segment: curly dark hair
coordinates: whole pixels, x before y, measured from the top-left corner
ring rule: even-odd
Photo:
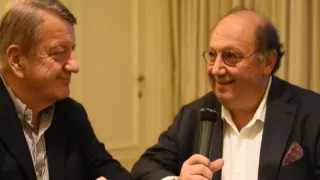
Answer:
[[[275,50],[277,53],[277,61],[273,69],[272,74],[273,74],[279,69],[282,56],[284,55],[283,45],[280,42],[280,40],[277,29],[274,27],[272,23],[268,22],[267,24],[261,25],[258,26],[256,32],[256,39],[257,51],[262,53],[266,52],[270,50]]]

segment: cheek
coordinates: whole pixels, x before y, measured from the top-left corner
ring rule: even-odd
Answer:
[[[206,69],[208,74],[211,74],[212,68],[212,66],[206,65]]]
[[[63,70],[63,64],[59,62],[52,60],[51,61],[47,61],[45,64],[44,63],[42,68],[45,77],[49,79],[56,79]]]
[[[207,76],[208,75],[209,76],[209,80],[211,81],[215,80],[214,79],[212,75],[212,66],[206,65]]]
[[[47,58],[43,61],[42,66],[43,70],[46,74],[50,74],[50,73],[52,70],[54,65],[53,60],[51,60],[48,58]]]
[[[34,64],[32,67],[26,68],[24,72],[25,76],[25,79],[30,81],[31,83],[34,82],[38,82],[42,80],[46,75],[45,76],[45,72],[41,65],[37,64]]]
[[[256,90],[257,86],[258,88],[260,84],[263,76],[263,70],[262,70],[257,67],[249,67],[251,68],[247,68],[246,71],[240,74],[239,73],[238,80],[238,86],[243,90],[241,91],[246,91],[248,92],[252,90]]]

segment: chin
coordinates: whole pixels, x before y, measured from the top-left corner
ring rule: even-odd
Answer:
[[[232,100],[234,99],[232,94],[226,93],[214,93],[220,102],[224,104],[230,102],[234,101]]]
[[[65,98],[69,97],[70,93],[70,92],[69,88],[68,90],[59,91],[56,95],[56,99],[59,100],[65,99]]]

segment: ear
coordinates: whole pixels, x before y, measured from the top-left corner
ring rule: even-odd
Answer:
[[[270,50],[267,52],[267,56],[265,60],[264,75],[271,75],[272,72],[275,65],[277,61],[277,52],[274,50]]]
[[[10,45],[7,49],[6,53],[7,57],[7,61],[8,65],[14,74],[19,77],[22,78],[24,77],[23,67],[24,63],[24,59],[25,59],[22,55],[22,53],[21,48],[17,45]]]

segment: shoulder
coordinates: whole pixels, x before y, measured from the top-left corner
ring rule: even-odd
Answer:
[[[69,97],[68,98],[61,100],[55,103],[55,107],[57,111],[63,110],[64,111],[84,111],[84,107],[80,103],[73,99]]]
[[[313,91],[302,88],[298,86],[292,85],[293,93],[293,99],[295,99],[295,100],[307,103],[316,103],[320,105],[320,94],[317,93]]]
[[[76,122],[74,121],[81,122],[86,122],[88,118],[85,108],[84,109],[83,105],[71,98],[66,98],[55,103],[55,113],[54,111],[55,116],[59,117],[59,119],[64,119],[65,121]]]
[[[315,92],[298,86],[282,80],[278,79],[277,80],[279,84],[276,91],[278,92],[282,92],[280,96],[274,96],[280,99],[284,97],[285,101],[284,107],[287,103],[292,109],[295,109],[291,112],[294,113],[295,119],[295,123],[296,129],[307,129],[311,132],[317,132],[320,130],[320,94]],[[283,108],[281,105],[276,108]],[[311,134],[317,134],[313,133]]]
[[[208,108],[219,109],[219,104],[218,100],[212,91],[195,100],[189,103],[184,105],[182,108],[186,110],[200,110],[202,108]]]
[[[281,85],[278,87],[281,88],[286,92],[290,92],[291,95],[289,99],[289,102],[297,105],[300,107],[304,107],[315,108],[319,109],[320,105],[320,94],[311,90],[306,89],[296,85],[290,83],[280,79],[277,79],[277,80]]]
[[[213,92],[209,92],[203,96],[181,107],[180,110],[176,116],[175,119],[174,123],[176,127],[182,127],[186,126],[186,128],[194,127],[196,125],[200,110],[203,108],[210,108],[215,110],[219,112],[221,108],[219,103],[216,97]]]

